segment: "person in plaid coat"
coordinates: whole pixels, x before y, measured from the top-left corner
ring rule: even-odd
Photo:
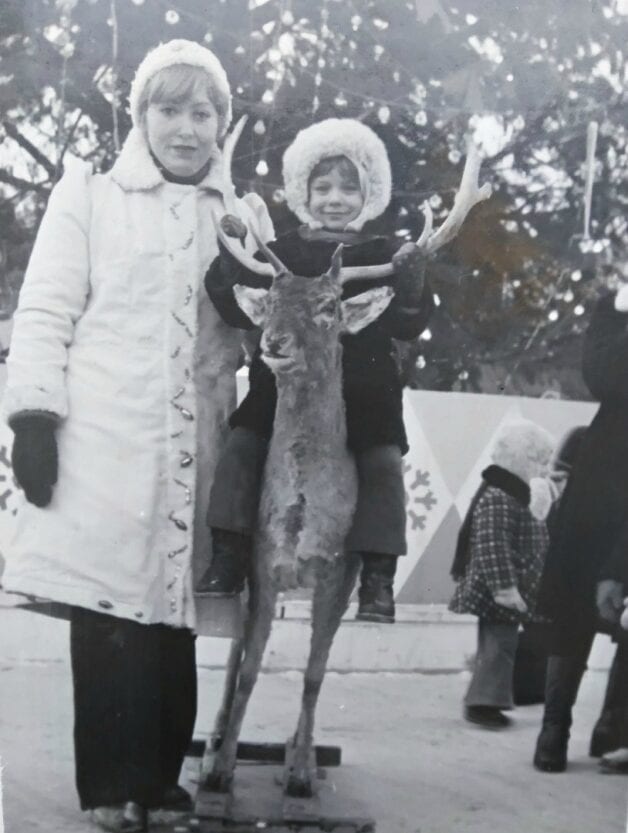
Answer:
[[[536,597],[548,543],[548,534],[545,521],[551,505],[551,492],[546,479],[555,442],[544,429],[531,422],[522,421],[505,426],[497,439],[492,455],[493,464],[482,472],[482,483],[472,501],[460,531],[452,572],[457,586],[449,607],[453,612],[471,614],[478,616],[478,646],[473,677],[465,698],[465,718],[486,727],[502,728],[511,722],[501,711],[513,708],[512,680],[519,625],[523,622],[534,621]]]

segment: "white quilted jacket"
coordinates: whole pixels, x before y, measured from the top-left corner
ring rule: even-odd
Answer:
[[[51,505],[43,510],[26,503],[19,509],[2,579],[3,588],[100,611],[141,622],[194,627],[193,576],[207,564],[208,538],[204,517],[214,469],[235,399],[235,372],[242,332],[228,327],[218,317],[203,288],[203,275],[217,252],[213,212],[223,213],[219,157],[200,186],[166,183],[153,162],[141,133],[133,129],[111,172],[92,176],[81,163],[71,167],[53,191],[31,257],[14,322],[4,406],[5,417],[26,410],[45,410],[58,414],[59,476]],[[262,199],[247,194],[239,208],[266,241],[274,232]]]

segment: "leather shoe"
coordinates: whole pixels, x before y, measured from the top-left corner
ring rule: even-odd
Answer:
[[[111,833],[145,833],[148,828],[147,810],[135,802],[127,802],[122,805],[95,807],[91,812],[92,821],[102,829]]]
[[[464,718],[468,721],[489,729],[500,729],[508,727],[511,723],[510,718],[503,714],[498,708],[489,706],[466,706],[464,710]]]
[[[600,758],[599,765],[600,771],[605,774],[628,774],[628,749],[622,748],[606,754]]]

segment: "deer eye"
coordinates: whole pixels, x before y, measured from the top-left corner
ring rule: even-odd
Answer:
[[[323,315],[334,316],[336,307],[336,305],[332,300],[319,308],[318,313]]]

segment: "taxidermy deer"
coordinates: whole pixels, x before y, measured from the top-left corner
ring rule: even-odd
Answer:
[[[301,711],[293,743],[292,767],[285,790],[291,796],[312,796],[311,759],[315,710],[332,642],[349,602],[361,562],[358,555],[344,552],[344,540],[350,527],[357,497],[357,476],[353,456],[348,452],[342,382],[342,334],[356,332],[376,319],[389,304],[393,294],[391,287],[377,287],[345,300],[341,298],[344,285],[351,280],[379,279],[393,274],[393,265],[343,268],[341,247],[337,248],[327,273],[313,279],[293,275],[264,243],[256,241],[267,262],[262,263],[250,255],[217,225],[220,241],[247,269],[273,278],[270,290],[235,286],[236,299],[248,317],[264,331],[260,342],[262,357],[276,377],[277,401],[273,433],[265,466],[255,539],[248,616],[243,639],[232,646],[224,697],[213,734],[222,740],[216,754],[207,753],[203,763],[201,786],[222,793],[230,790],[236,759],[237,743],[249,698],[257,679],[273,620],[277,595],[283,589],[298,586],[313,586],[311,650],[305,672]],[[416,246],[426,257],[455,236],[471,207],[491,194],[489,185],[478,188],[479,162],[476,149],[469,151],[460,189],[452,210],[441,227],[433,232],[431,211],[427,207],[425,228]],[[227,166],[241,129],[238,124],[224,151]],[[227,209],[235,204],[229,198]]]

